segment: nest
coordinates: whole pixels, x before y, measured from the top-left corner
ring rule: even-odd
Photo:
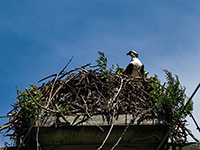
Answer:
[[[136,77],[130,75],[107,73],[102,73],[96,69],[92,69],[86,70],[85,68],[90,66],[90,63],[81,67],[65,72],[64,71],[68,64],[66,66],[60,73],[49,76],[39,81],[46,80],[52,78],[54,78],[48,82],[43,84],[39,87],[42,97],[38,100],[32,95],[30,90],[26,89],[28,94],[37,106],[36,111],[38,115],[34,116],[35,122],[40,117],[46,114],[63,116],[68,115],[78,115],[83,114],[91,117],[94,115],[108,115],[113,116],[121,114],[132,114],[136,117],[149,113],[156,116],[162,115],[165,113],[161,105],[159,109],[156,103],[153,103],[153,100],[149,93],[154,90],[151,84],[156,82],[151,78]],[[21,145],[25,140],[32,127],[30,127],[30,118],[26,117],[24,112],[25,110],[21,105],[20,99],[16,104],[12,105],[14,108],[5,116],[10,118],[6,124],[0,127],[0,131],[7,129],[5,135],[9,136],[17,142],[17,145]],[[173,118],[168,122],[172,124],[170,133],[169,138],[180,143],[184,143],[187,135],[184,121],[179,120],[174,126],[173,122],[177,122],[176,118]],[[13,134],[8,134],[10,130],[14,130]]]

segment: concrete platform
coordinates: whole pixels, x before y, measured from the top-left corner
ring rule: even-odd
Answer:
[[[61,145],[64,149],[70,150],[81,149],[83,150],[94,149],[101,145],[107,134],[111,126],[102,126],[104,133],[98,127],[94,126],[66,126],[64,127],[60,127],[56,128],[50,127],[41,127],[39,131],[39,142],[44,149],[50,147],[54,147],[53,149],[60,147],[57,149],[61,149]],[[158,145],[166,134],[168,130],[168,126],[166,125],[162,126],[158,125],[131,125],[126,132],[119,145],[117,149],[121,149],[123,146],[123,149],[144,150],[148,149],[149,150],[154,150]],[[120,137],[126,127],[127,126],[121,125],[115,125],[103,149],[108,150],[115,144]],[[32,146],[36,145],[36,132],[38,128],[34,127],[31,132],[31,136],[29,146]]]
[[[101,145],[108,133],[110,129],[112,122],[115,124],[108,139],[103,147],[103,150],[110,150],[114,145],[120,137],[129,123],[130,123],[128,129],[119,144],[115,149],[118,150],[153,150],[158,146],[169,129],[169,127],[163,118],[156,118],[150,115],[146,115],[142,118],[137,118],[133,120],[133,115],[122,115],[116,116],[114,120],[112,120],[112,117],[99,115],[95,116],[91,118],[83,115],[77,116],[65,116],[65,118],[59,117],[51,117],[53,116],[46,117],[39,121],[40,126],[39,131],[39,142],[43,150],[75,150],[79,149],[84,150],[92,150],[97,148]],[[34,126],[29,136],[28,142],[29,148],[36,148],[36,140],[37,126]],[[104,131],[100,130],[96,125],[97,123]]]
[[[181,150],[200,150],[200,143],[188,143],[187,145],[181,148]],[[48,146],[41,149],[44,150],[42,149],[54,150],[54,149],[56,150],[61,149],[59,150],[64,150],[65,148],[65,146],[64,146],[60,145],[62,146],[57,147],[59,146],[52,147],[48,147]],[[21,147],[20,150],[36,150],[36,148],[34,147]],[[124,147],[127,149],[127,150],[131,150],[134,149],[134,148],[130,146],[131,147],[125,147],[119,145],[120,146],[116,148],[119,149],[123,150]],[[177,146],[176,147],[174,144],[173,149],[171,145],[168,150],[180,150],[180,148],[181,147]],[[7,150],[15,150],[18,148],[14,147],[8,147]],[[2,147],[1,149],[0,147],[0,150],[6,150],[6,149]],[[85,146],[83,145],[79,147],[77,147],[79,148],[77,149],[82,148],[82,146]],[[88,150],[93,149],[89,147],[88,147]],[[141,150],[143,150],[142,148]]]

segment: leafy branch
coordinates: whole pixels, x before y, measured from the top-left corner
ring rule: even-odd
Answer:
[[[34,101],[33,101],[31,97],[28,93],[27,91],[17,89],[17,95],[18,95],[17,97],[19,101],[19,105],[24,109],[24,114],[26,118],[32,118],[36,116],[38,112],[37,113],[38,107]],[[42,97],[42,94],[40,90],[38,89],[36,85],[30,84],[28,84],[32,87],[29,90],[31,94],[32,96],[33,94],[33,96],[37,102],[41,102],[40,101]]]
[[[167,70],[164,69],[163,71],[164,71],[166,75],[165,75],[167,82],[163,85],[160,84],[160,81],[156,75],[155,76],[153,79],[155,80],[155,83],[151,83],[154,89],[154,90],[150,92],[150,96],[153,98],[153,102],[158,104],[158,106],[159,108],[162,104],[162,107],[169,116],[178,117],[183,109],[185,104],[188,99],[188,98],[185,93],[186,88],[183,86],[181,86],[179,79],[177,75],[176,74],[174,78],[172,75],[172,73]],[[184,111],[181,117],[184,118],[193,110],[193,102],[191,101],[187,106]]]
[[[124,73],[125,70],[123,68],[119,67],[119,65],[117,62],[116,66],[117,66],[115,70],[115,65],[114,67],[113,63],[109,69],[107,69],[107,58],[103,52],[97,51],[98,52],[100,56],[99,55],[98,60],[94,60],[98,63],[98,65],[100,68],[100,72],[105,73],[113,73],[120,74]]]

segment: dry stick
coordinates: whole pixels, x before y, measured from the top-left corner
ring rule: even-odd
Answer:
[[[81,97],[85,104],[85,110],[87,114],[93,121],[97,127],[98,127],[104,132],[103,128],[100,127],[92,117],[88,112],[88,108],[86,102],[81,94]]]
[[[185,127],[185,129],[189,134],[196,142],[200,142],[198,139],[196,139],[194,135]]]
[[[37,128],[36,139],[37,146],[37,150],[40,150],[41,148],[41,147],[39,143],[39,120],[38,123],[37,127],[38,126]]]
[[[13,124],[11,123],[8,124],[0,127],[0,131],[7,128]]]
[[[180,117],[186,108],[188,104],[189,104],[193,97],[196,93],[200,86],[200,82],[191,96],[188,100],[183,109],[180,113],[178,119]]]
[[[57,76],[57,74],[53,74],[53,75],[48,76],[38,81],[39,82],[40,82],[54,76]],[[62,72],[63,74],[63,72],[72,60],[73,59],[73,55],[72,57],[67,64],[59,74],[59,76]]]
[[[175,122],[177,122],[179,118],[182,114],[187,106],[190,102],[195,94],[199,88],[200,86],[200,82],[191,96],[188,100],[183,109],[177,118],[172,124],[171,126],[173,126],[173,125],[177,123]],[[195,141],[199,142],[199,140],[197,140],[191,132],[185,127],[185,129]],[[161,146],[162,142],[161,142],[158,147],[157,150],[159,150],[159,149]]]
[[[34,121],[29,130],[25,136],[23,140],[18,146],[17,150],[19,150],[19,149],[24,142],[27,137],[29,133],[32,129],[32,127],[33,127],[35,122],[37,121],[38,117],[39,116],[37,116]],[[28,89],[26,88],[27,93],[28,92],[32,99],[36,104],[44,109],[49,110],[47,111],[51,111],[57,113],[60,111],[55,111],[48,108],[46,108],[39,104],[33,97]]]
[[[89,72],[81,67],[77,68],[85,72],[86,73],[87,73]]]
[[[38,81],[38,83],[42,81],[52,77],[57,76],[57,74],[54,74],[50,75]]]
[[[34,125],[35,121],[36,122],[38,118],[38,115],[33,122],[33,123],[27,133],[22,141],[18,146],[17,150],[19,150],[22,144],[23,144],[29,133],[32,129]]]
[[[89,63],[85,65],[78,68],[84,68],[91,65],[91,63]]]
[[[49,101],[51,101],[57,93],[63,86],[65,84],[68,82],[78,74],[80,73],[80,71],[74,75],[69,79],[68,80],[63,82],[58,88],[53,95]]]
[[[65,67],[63,68],[61,72],[57,74],[57,75],[54,79],[53,78],[54,82],[51,89],[49,96],[49,100],[46,106],[47,108],[49,106],[50,102],[53,89],[57,79],[59,75],[63,73],[63,72],[67,67],[72,60],[73,59],[73,55],[72,57]]]
[[[52,86],[51,90],[49,94],[49,100],[46,106],[45,107],[47,108],[49,106],[51,98],[52,93],[56,80],[59,75],[58,73],[56,77],[54,80],[54,82]]]
[[[64,112],[61,112],[57,104],[55,104],[56,107],[59,112],[61,117],[62,117],[65,122],[68,122],[65,117],[63,113]]]
[[[193,113],[189,113],[193,120],[196,126],[198,131],[200,132],[200,128],[197,123],[193,115],[191,114]]]
[[[200,86],[200,83],[199,83],[195,90],[190,97],[184,107],[183,110],[182,110],[177,118],[174,123],[176,123],[179,119],[182,114],[186,108],[188,104],[189,104],[193,97],[196,93],[198,90]],[[188,131],[188,133],[189,133],[189,132]],[[190,135],[191,135],[191,134],[190,133]],[[192,136],[192,138],[193,138],[193,137]]]
[[[67,67],[72,60],[74,56],[73,55],[67,64],[62,70],[59,74],[62,74],[63,72]]]
[[[120,87],[117,93],[114,95],[113,100],[114,101],[120,92],[123,84],[123,79],[122,77]]]
[[[127,125],[122,134],[118,140],[115,144],[111,149],[112,150],[116,147],[121,140],[124,135],[126,132],[131,123],[131,120],[130,123]],[[143,115],[152,110],[155,106],[155,104],[153,107],[149,108],[149,109],[144,111],[139,115],[137,117],[139,116],[139,117]],[[134,117],[133,119],[134,120],[136,117]]]
[[[112,124],[108,133],[102,144],[97,150],[100,150],[103,146],[107,140],[112,130],[114,125],[114,120],[115,110],[115,103],[113,107],[114,109],[113,111]],[[123,83],[123,79],[121,79],[121,84],[119,89],[117,93],[116,94],[115,96],[114,94],[113,101],[114,101],[118,95],[121,90]]]
[[[99,96],[99,98],[97,100],[91,107],[94,107],[100,100],[101,96]]]
[[[169,132],[167,132],[162,140],[156,150],[159,150],[160,148],[163,144],[166,139],[167,138],[168,138],[170,132],[170,128],[168,131]]]
[[[80,69],[80,68],[84,68],[88,66],[90,66],[91,63],[89,63],[85,65],[71,70],[70,71],[65,73],[60,77],[58,78],[60,79],[64,77],[66,75],[74,71],[76,71]]]
[[[28,89],[26,87],[26,90],[31,97],[32,99],[37,105],[46,110],[49,111],[56,113],[59,113],[59,111],[53,110],[45,107],[38,103],[33,97]]]
[[[125,129],[120,137],[113,147],[112,146],[111,150],[115,150],[114,149],[118,144],[119,143],[126,132],[130,124],[131,123],[127,124],[126,128]]]
[[[82,79],[83,81],[84,75],[82,75],[81,80],[80,78],[79,83],[81,83]]]
[[[11,106],[13,106],[14,108],[10,111],[7,113],[7,116],[13,116],[14,113],[16,113],[16,112],[13,112],[14,110],[17,110],[19,108],[19,105],[13,105],[11,104]],[[13,113],[12,112],[13,112]],[[12,113],[12,114],[11,113]]]
[[[31,94],[29,90],[26,88],[26,90],[31,97],[34,102],[39,106],[43,108],[45,108],[41,111],[45,110],[44,109],[51,111],[56,112],[58,113],[59,111],[50,110],[49,108],[46,107],[48,106],[44,107],[37,102]],[[40,146],[38,138],[39,134],[39,121],[38,124],[36,136],[37,148],[37,150],[40,150],[41,146]],[[23,142],[25,139],[24,137],[24,139]],[[57,74],[57,76],[58,76],[58,75]],[[56,76],[56,78],[57,78],[57,77]],[[56,79],[55,80],[56,82]],[[54,83],[55,83],[55,82],[54,81]],[[38,117],[37,116],[37,118],[38,118]],[[32,128],[31,127],[31,129],[32,129]],[[28,133],[29,133],[29,132],[28,131]],[[20,145],[20,147],[21,147],[21,146]]]
[[[123,79],[122,77],[120,87],[116,94],[114,96],[112,100],[113,103],[120,92],[123,85]],[[114,105],[118,103],[117,102],[113,105],[113,108],[116,106]]]
[[[14,117],[18,115],[20,112],[22,108],[20,106],[20,108],[17,112]]]
[[[16,121],[16,118],[13,118],[13,119],[6,123],[5,124],[5,125],[0,127],[0,131],[7,128],[12,125],[12,123]],[[18,115],[21,109],[21,107],[17,112],[14,117]]]
[[[97,150],[101,150],[108,138],[112,130],[114,125],[114,121],[115,109],[114,109],[113,113],[112,122],[111,126],[108,133],[107,133],[106,137],[99,148],[97,148]]]

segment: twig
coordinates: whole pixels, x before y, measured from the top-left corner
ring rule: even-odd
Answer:
[[[40,82],[54,76],[57,76],[58,74],[55,74],[48,76],[38,81],[39,82]],[[62,70],[59,74],[60,75],[60,74],[64,73],[63,72],[72,60],[73,59],[73,55],[72,57],[67,64]]]
[[[34,125],[35,121],[36,122],[38,118],[38,115],[33,122],[33,123],[28,131],[22,141],[18,146],[17,150],[19,150],[22,144],[23,144],[27,137],[29,133],[32,129]]]
[[[11,116],[0,116],[0,118],[6,118]]]
[[[185,129],[189,134],[196,142],[200,142],[198,139],[196,139],[194,135],[186,128]]]
[[[114,95],[113,100],[114,102],[116,98],[120,92],[122,88],[123,83],[123,79],[122,77],[120,87],[116,94]]]
[[[112,146],[111,150],[115,150],[114,149],[119,143],[126,132],[130,124],[131,123],[127,124],[127,125],[120,137],[113,147]]]
[[[112,123],[108,133],[107,134],[106,138],[104,140],[99,148],[97,148],[97,150],[101,150],[108,138],[112,130],[114,125],[114,120],[115,110],[114,108],[112,119]]]
[[[37,150],[40,150],[41,148],[40,144],[39,143],[39,119],[37,123],[37,127],[36,140],[37,146]]]
[[[0,131],[7,128],[13,124],[11,123],[8,124],[0,127]]]
[[[199,83],[195,90],[188,100],[183,109],[180,113],[179,116],[181,116],[183,112],[184,112],[188,104],[189,104],[193,97],[196,93],[198,90],[200,86],[200,83]],[[179,118],[179,117],[178,116],[178,118]]]
[[[167,133],[166,133],[164,137],[158,146],[156,150],[160,150],[161,147],[166,139],[169,135],[170,131],[170,128]]]
[[[88,112],[87,104],[83,97],[81,95],[81,97],[85,104],[85,110],[88,116],[92,119],[96,126],[100,128],[102,132],[103,131],[104,132],[103,128],[100,127],[91,116]]]
[[[114,149],[119,143],[126,132],[128,128],[132,122],[131,120],[129,124],[127,124],[127,125],[120,137],[113,147],[112,146],[111,150],[115,150]],[[139,115],[137,116],[141,116],[148,112],[152,110],[152,109],[155,105],[151,108],[149,108],[149,109],[144,111]],[[136,117],[134,117],[133,119],[134,121]]]
[[[26,90],[31,97],[32,99],[37,105],[46,110],[49,111],[56,113],[59,113],[59,111],[53,110],[45,107],[39,104],[33,97],[28,89],[26,87]]]
[[[63,72],[67,67],[72,60],[74,56],[73,55],[67,64],[62,70],[59,74],[62,74]]]
[[[193,115],[191,114],[193,113],[189,113],[193,120],[196,126],[198,131],[200,132],[200,128],[197,123],[196,120],[195,120]]]
[[[49,98],[48,102],[46,106],[46,109],[48,107],[50,102],[52,93],[56,80],[59,75],[58,73],[56,77],[54,80],[53,84],[51,88],[51,90],[49,94]]]
[[[53,98],[57,93],[63,86],[65,84],[75,77],[78,73],[79,75],[79,72],[77,73],[67,80],[63,82],[55,92],[49,101],[51,101]]]

